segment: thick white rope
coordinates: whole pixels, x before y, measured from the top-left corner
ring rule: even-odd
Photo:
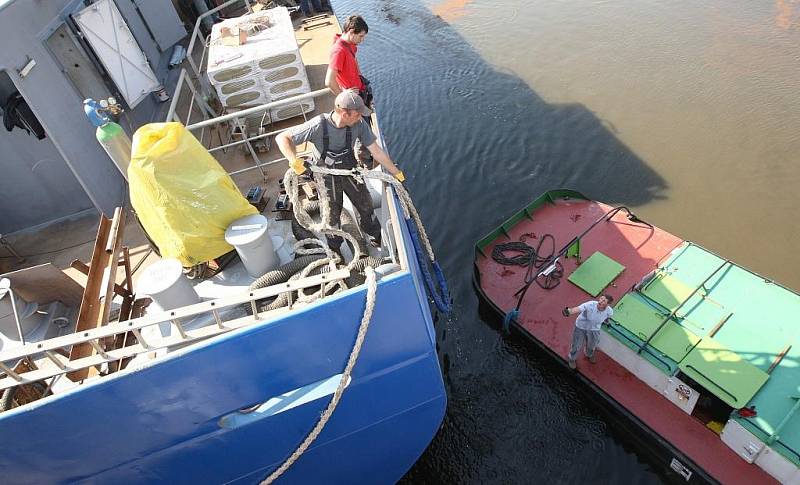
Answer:
[[[401,182],[394,177],[381,171],[371,171],[360,167],[350,170],[330,169],[326,167],[313,166],[309,168],[316,174],[325,174],[350,176],[361,182],[366,178],[371,178],[376,179],[393,186],[399,197],[399,200],[404,213],[405,218],[413,217],[419,232],[420,238],[431,261],[435,262],[435,255],[420,217],[407,191]]]
[[[400,182],[390,175],[381,172],[362,169],[348,170],[338,170],[312,166],[319,196],[321,220],[318,224],[302,207],[299,196],[299,178],[292,169],[288,169],[284,177],[284,186],[291,201],[295,217],[301,225],[313,233],[318,239],[304,239],[296,243],[295,250],[298,254],[326,254],[327,257],[313,262],[300,273],[300,277],[305,277],[310,271],[328,263],[333,271],[341,260],[327,245],[324,234],[339,236],[349,241],[354,249],[355,255],[346,268],[351,270],[360,257],[360,250],[353,235],[330,226],[330,205],[322,175],[340,175],[351,176],[361,183],[365,183],[364,178],[375,178],[395,187],[406,219],[413,217],[431,261],[435,261],[435,257],[423,225],[408,193]],[[350,382],[352,372],[361,350],[373,314],[377,289],[377,282],[374,268],[367,266],[365,270],[367,289],[366,306],[359,328],[356,340],[336,391],[314,428],[299,446],[285,462],[260,484],[265,485],[271,484],[285,472],[308,448],[322,431],[338,405],[345,388]],[[310,295],[299,292],[299,301],[312,301],[323,296],[326,289],[323,284],[318,291]],[[335,292],[348,288],[343,280],[336,280],[340,287]]]
[[[373,314],[376,297],[377,286],[376,275],[372,267],[365,268],[367,291],[365,308],[358,331],[355,343],[349,357],[340,382],[331,400],[313,429],[301,444],[284,463],[262,482],[261,485],[267,485],[272,483],[284,473],[309,447],[322,431],[338,405],[345,388],[349,383],[352,372],[360,353]]]
[[[284,186],[292,205],[293,213],[299,224],[314,234],[318,240],[313,242],[324,248],[329,260],[333,259],[332,254],[329,249],[324,235],[331,235],[341,237],[350,243],[354,252],[353,258],[345,269],[351,270],[361,257],[361,252],[357,241],[352,235],[340,229],[331,227],[329,201],[322,176],[315,178],[320,204],[321,221],[317,223],[303,207],[299,195],[299,177],[292,169],[288,169],[284,176]],[[311,240],[306,239],[296,244],[295,249],[302,247],[301,242],[305,244]]]

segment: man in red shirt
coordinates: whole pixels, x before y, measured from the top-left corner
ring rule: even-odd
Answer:
[[[368,25],[360,15],[350,15],[343,25],[343,33],[336,35],[331,51],[330,60],[325,79],[326,85],[336,94],[346,89],[356,89],[369,107],[371,104],[365,96],[367,87],[361,74],[356,57],[357,47],[365,38],[368,32]]]
[[[361,74],[356,55],[357,47],[365,38],[368,32],[368,25],[360,15],[351,15],[346,20],[343,26],[343,33],[335,36],[325,80],[326,85],[336,94],[348,89],[356,90],[368,108],[372,108],[372,92],[368,81]],[[361,164],[369,168],[373,168],[374,162],[370,153],[357,139],[354,148],[356,157]],[[364,116],[366,122],[371,124],[369,116]]]

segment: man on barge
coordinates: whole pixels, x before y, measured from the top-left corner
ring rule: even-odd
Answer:
[[[312,163],[333,169],[352,170],[357,164],[352,143],[358,139],[379,163],[400,182],[404,182],[404,175],[380,146],[369,125],[364,121],[363,116],[369,112],[362,99],[355,90],[344,90],[335,99],[335,108],[333,112],[320,115],[302,124],[280,133],[276,137],[276,143],[292,169],[300,176],[306,171],[305,161],[297,157],[296,146],[309,141],[312,146]],[[372,246],[381,246],[380,226],[374,214],[371,198],[366,184],[350,176],[324,175],[325,185],[330,201],[330,222],[333,227],[339,228],[345,193],[358,213],[359,224],[363,232],[370,237]],[[341,238],[328,236],[328,242],[332,249],[338,250],[342,242]]]
[[[575,322],[570,351],[568,355],[568,361],[570,369],[575,369],[578,352],[585,346],[585,354],[591,363],[597,362],[594,353],[599,340],[601,325],[606,322],[613,314],[613,310],[609,305],[613,300],[612,296],[606,294],[601,296],[595,301],[588,301],[576,307],[565,307],[561,313],[565,316],[580,314]]]

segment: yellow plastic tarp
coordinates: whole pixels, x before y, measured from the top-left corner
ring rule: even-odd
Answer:
[[[229,224],[240,217],[258,213],[244,197],[223,168],[181,123],[148,123],[137,130],[132,141],[132,157],[128,172],[129,188],[132,205],[145,231],[158,247],[162,257],[178,259],[187,267],[219,257],[233,249],[224,241],[224,233]]]

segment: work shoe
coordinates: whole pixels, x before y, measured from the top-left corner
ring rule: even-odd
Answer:
[[[568,362],[569,368],[574,370],[577,367],[576,362],[575,360],[568,360]]]
[[[596,358],[595,354],[590,355],[592,356],[588,356],[588,361],[589,359],[590,363],[595,364],[596,362]]]

